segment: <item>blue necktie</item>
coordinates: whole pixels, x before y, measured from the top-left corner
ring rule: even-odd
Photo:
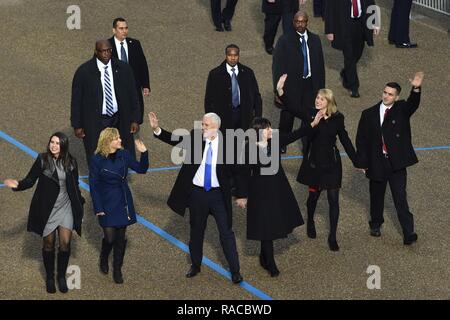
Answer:
[[[128,60],[127,55],[125,49],[123,45],[123,42],[119,43],[121,44],[121,60],[124,62],[128,63]]]
[[[211,185],[212,181],[211,182],[212,162],[212,149],[211,142],[208,143],[208,147],[205,164],[204,183],[204,188],[207,192],[208,191],[211,189]]]
[[[301,46],[303,57],[303,77],[305,78],[307,77],[309,73],[308,62],[307,45],[303,35],[300,35],[301,41]]]
[[[107,71],[108,66],[105,66],[104,77],[104,95],[106,106],[106,112],[108,116],[112,116],[114,113],[113,105],[112,90],[108,70]]]
[[[236,74],[235,73],[235,68],[231,68],[232,74],[231,82],[232,84],[232,105],[234,109],[240,105],[239,96],[239,87]]]

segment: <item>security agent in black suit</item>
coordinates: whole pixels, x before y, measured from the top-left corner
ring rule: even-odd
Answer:
[[[423,72],[417,72],[413,80],[411,80],[412,90],[408,99],[399,101],[399,95],[401,88],[397,83],[389,83],[385,86],[381,102],[370,108],[363,111],[358,127],[356,142],[359,165],[365,169],[366,175],[370,180],[370,211],[371,219],[369,223],[372,236],[377,237],[381,235],[380,229],[383,222],[384,197],[387,183],[389,183],[400,224],[402,228],[405,245],[409,245],[417,240],[417,235],[414,231],[414,225],[413,216],[409,209],[406,192],[407,175],[406,168],[418,162],[417,158],[412,145],[410,119],[419,106],[421,91],[421,86],[424,76]]]
[[[190,278],[196,276],[200,271],[202,261],[204,234],[209,214],[214,216],[219,231],[221,244],[230,268],[232,283],[241,283],[243,279],[240,273],[239,261],[234,233],[232,229],[232,212],[230,178],[232,170],[238,169],[234,164],[227,164],[221,161],[226,159],[225,150],[225,144],[218,132],[220,125],[220,118],[214,113],[205,114],[202,121],[202,130],[193,130],[190,135],[182,136],[177,136],[160,128],[155,113],[149,113],[149,120],[155,136],[162,141],[174,146],[182,144],[186,152],[186,156],[168,200],[168,204],[171,209],[183,217],[187,207],[190,212],[190,237],[189,246],[192,265],[186,276]],[[246,200],[246,190],[243,177],[237,184],[236,199],[236,204],[242,207]],[[201,148],[196,145],[201,142]]]
[[[262,0],[262,11],[265,15],[264,24],[264,33],[263,38],[266,52],[271,55],[274,49],[273,46],[279,23],[282,19],[283,33],[285,33],[293,30],[292,21],[295,14],[299,9],[299,4],[302,3],[302,4],[307,0]]]
[[[391,13],[390,27],[389,32],[388,39],[390,44],[394,44],[398,48],[416,48],[418,44],[410,42],[409,31],[409,26],[410,20],[409,18],[412,5],[412,0],[393,0],[393,5]]]
[[[224,133],[226,129],[240,129],[247,130],[250,126],[254,117],[262,117],[262,102],[257,81],[254,73],[252,69],[244,65],[239,63],[239,46],[230,43],[225,49],[226,59],[220,65],[209,72],[206,86],[204,103],[205,113],[213,112],[219,115],[221,119],[221,129]]]
[[[362,55],[365,43],[369,46],[374,46],[373,35],[378,35],[380,30],[378,26],[373,26],[373,30],[368,28],[368,19],[370,18],[368,8],[375,4],[374,0],[334,0],[325,2],[325,33],[327,37],[332,43],[333,48],[343,51],[344,59],[344,67],[340,73],[342,80],[343,87],[347,89],[351,92],[350,96],[356,98],[360,98],[359,89],[360,85],[357,70],[357,64]]]
[[[107,127],[114,127],[119,130],[123,145],[135,158],[135,147],[133,134],[139,131],[139,107],[133,72],[129,65],[112,57],[112,48],[110,43],[106,38],[96,41],[94,57],[81,65],[75,73],[72,84],[71,111],[71,125],[74,129],[74,133],[77,138],[83,139],[88,165],[96,148],[100,132]]]
[[[144,104],[143,96],[148,97],[151,91],[150,84],[148,64],[139,40],[128,37],[128,28],[127,21],[123,18],[119,17],[113,20],[113,32],[114,36],[109,39],[113,50],[112,55],[118,59],[129,64],[133,70],[136,86],[137,94],[139,101],[140,113],[139,124],[143,124]]]
[[[307,29],[308,16],[305,12],[299,11],[294,15],[293,25],[296,32],[289,32],[280,37],[278,41],[274,53],[272,67],[274,90],[278,81],[282,75],[287,74],[288,76],[284,88],[284,95],[283,104],[280,116],[279,131],[289,135],[292,130],[295,117],[299,118],[309,110],[314,108],[314,102],[317,91],[325,87],[325,73],[324,60],[321,41],[318,35],[311,32]],[[303,47],[304,40],[306,47]],[[306,51],[306,55],[302,52]]]
[[[231,21],[234,14],[236,5],[239,0],[227,0],[225,8],[221,11],[221,0],[211,0],[211,5],[212,17],[214,24],[216,28],[216,31],[223,32],[225,27],[225,31],[231,31]],[[223,23],[223,28],[222,26]]]

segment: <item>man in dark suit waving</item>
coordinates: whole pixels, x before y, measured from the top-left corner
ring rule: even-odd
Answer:
[[[385,86],[382,97],[382,101],[370,108],[363,111],[358,127],[356,141],[359,165],[366,170],[366,175],[370,180],[370,211],[371,219],[369,223],[372,236],[377,237],[381,235],[380,228],[384,221],[383,216],[385,190],[388,182],[390,186],[400,224],[402,228],[405,245],[409,245],[417,240],[417,235],[414,231],[414,225],[413,216],[409,209],[406,192],[407,176],[406,168],[418,162],[417,158],[412,145],[410,119],[419,106],[422,82],[424,76],[423,72],[417,72],[413,80],[410,80],[412,87],[411,93],[406,101],[398,99],[401,89],[399,83],[391,82]]]
[[[203,116],[201,131],[197,129],[192,130],[190,134],[184,135],[176,135],[160,128],[156,114],[150,112],[149,120],[155,136],[162,141],[174,146],[181,146],[186,152],[186,156],[168,200],[169,207],[183,217],[187,207],[190,212],[190,236],[189,247],[192,265],[185,277],[192,278],[200,272],[203,254],[203,240],[209,214],[214,215],[220,236],[220,241],[231,272],[231,279],[233,283],[240,283],[243,279],[239,271],[240,269],[235,237],[232,227],[232,202],[230,182],[231,171],[238,168],[235,164],[228,164],[223,161],[226,159],[224,138],[219,131],[221,121],[219,116],[214,113],[208,113]],[[245,206],[247,192],[243,178],[236,183],[236,203],[241,207]]]
[[[143,122],[144,107],[143,94],[146,98],[151,94],[148,64],[139,40],[128,37],[128,26],[127,21],[123,18],[119,17],[113,20],[113,30],[114,36],[109,39],[113,50],[112,55],[118,59],[129,64],[133,70],[139,102],[140,112],[139,125]]]

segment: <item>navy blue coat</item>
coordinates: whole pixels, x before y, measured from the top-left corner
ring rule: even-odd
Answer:
[[[141,154],[140,162],[135,161],[129,151],[125,150],[118,150],[115,157],[107,157],[97,154],[92,157],[90,165],[89,176],[90,190],[94,208],[94,213],[104,212],[105,216],[99,216],[99,222],[102,227],[118,227],[130,225],[136,223],[136,215],[132,197],[127,181],[128,168],[130,168],[138,173],[146,173],[149,167],[148,152]]]

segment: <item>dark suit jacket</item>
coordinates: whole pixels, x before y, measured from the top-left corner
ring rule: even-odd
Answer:
[[[161,129],[161,134],[155,137],[173,146],[179,145],[180,141],[183,145],[181,147],[186,150],[186,157],[172,189],[167,203],[170,208],[179,215],[184,216],[186,208],[189,208],[189,198],[193,183],[192,181],[201,163],[205,143],[202,138],[201,130],[192,130],[190,135],[182,136],[177,136],[165,130]],[[232,196],[231,191],[230,180],[232,176],[237,177],[236,184],[236,192],[235,196],[238,198],[247,198],[247,193],[244,175],[244,168],[237,165],[231,165],[224,164],[226,157],[225,150],[221,150],[226,145],[219,134],[219,149],[218,162],[216,166],[216,172],[219,184],[224,197],[227,214],[228,224],[230,228],[232,224],[232,206],[231,202]],[[195,139],[202,142],[201,148],[195,147],[194,143]],[[223,159],[221,165],[219,159]]]
[[[299,1],[297,0],[276,0],[275,3],[271,3],[266,0],[262,0],[262,12],[268,14],[281,14],[291,12],[296,13],[299,9]]]
[[[142,93],[142,89],[146,88],[150,89],[150,84],[148,64],[141,45],[139,40],[127,37],[126,40],[128,48],[128,61],[133,71],[138,92],[138,97],[141,109],[141,118],[138,123],[142,125],[143,107],[144,107]],[[109,40],[112,46],[113,50],[113,56],[118,58],[117,49],[115,44],[114,37],[111,37]]]
[[[76,70],[72,84],[71,113],[71,126],[74,128],[84,128],[85,134],[84,142],[88,158],[92,155],[96,148],[100,132],[103,128],[101,119],[103,98],[103,90],[100,78],[101,74],[97,66],[97,62],[95,57],[83,64]],[[130,127],[132,122],[139,122],[139,108],[133,73],[129,65],[112,57],[112,72],[114,83],[114,89],[118,105],[119,119],[119,130],[124,147],[134,155],[135,151],[133,138],[130,132]]]
[[[324,13],[325,25],[325,34],[334,34],[334,39],[331,45],[336,49],[342,50],[344,39],[352,39],[349,33],[351,29],[349,26],[352,19],[350,15],[351,11],[351,0],[334,0],[332,1],[326,1]],[[374,45],[373,38],[373,30],[368,29],[366,24],[369,17],[367,13],[367,8],[371,5],[375,4],[374,0],[361,0],[362,14],[360,19],[362,19],[365,31],[364,34],[364,39],[370,47]]]
[[[221,130],[233,128],[232,115],[232,101],[231,78],[226,68],[226,61],[209,72],[206,87],[204,108],[206,113],[213,112],[219,115],[221,119]],[[245,130],[249,128],[254,117],[258,117],[262,116],[262,101],[257,82],[253,70],[246,66],[239,63],[237,65],[239,72],[237,77],[240,91],[240,97],[241,119],[242,121],[241,128]]]
[[[279,77],[283,74],[288,74],[284,89],[285,92],[283,101],[287,108],[298,114],[300,105],[302,88],[303,83],[301,77],[303,70],[303,55],[300,46],[300,42],[298,34],[294,31],[282,35],[278,41],[274,52],[272,68],[274,87],[275,90]],[[314,97],[318,90],[325,87],[325,74],[324,61],[322,47],[320,38],[315,34],[307,30],[308,36],[307,44],[309,49],[313,92]]]
[[[372,107],[363,111],[358,127],[356,142],[359,164],[361,168],[368,168],[367,175],[372,180],[384,180],[382,161],[383,161],[382,146],[382,133],[386,145],[393,170],[397,170],[405,168],[419,162],[412,145],[411,136],[410,118],[419,106],[421,94],[411,91],[410,97],[406,100],[398,101],[392,106],[390,111],[384,120],[382,128],[380,125],[380,119],[379,110],[381,101]]]

